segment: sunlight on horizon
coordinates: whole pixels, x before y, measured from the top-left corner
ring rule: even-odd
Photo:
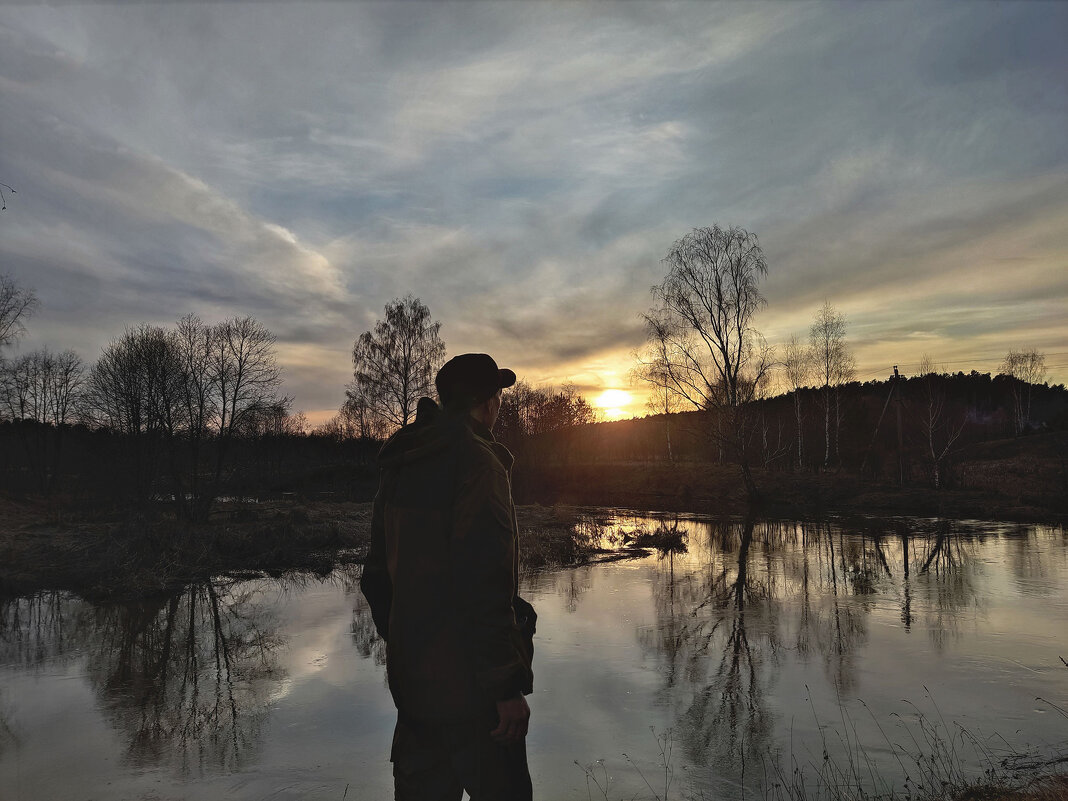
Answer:
[[[602,414],[606,420],[615,420],[627,418],[634,416],[633,412],[629,407],[633,401],[633,396],[629,392],[619,389],[607,389],[596,398],[594,405]]]

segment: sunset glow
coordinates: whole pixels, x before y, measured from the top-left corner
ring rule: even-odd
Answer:
[[[420,5],[277,2],[269,4],[118,4],[0,4],[5,111],[0,121],[1,273],[34,291],[41,305],[17,351],[74,349],[90,364],[121,331],[143,323],[166,326],[190,312],[209,322],[251,314],[276,336],[284,392],[314,425],[336,414],[352,376],[351,347],[391,300],[413,294],[428,306],[450,354],[486,351],[532,386],[574,385],[608,420],[644,414],[647,389],[626,380],[646,336],[642,321],[671,243],[697,225],[739,225],[758,236],[768,265],[756,327],[771,347],[806,334],[824,300],[844,314],[859,380],[885,379],[896,364],[906,376],[924,353],[955,370],[995,372],[1010,347],[1046,353],[1050,383],[1067,382],[1068,236],[1068,107],[1062,101],[1068,4],[809,4],[735,5],[450,3]]]
[[[618,389],[608,389],[601,393],[595,401],[595,406],[601,411],[605,418],[611,420],[624,418],[633,416],[633,411],[629,408],[632,403],[633,399],[629,392]]]

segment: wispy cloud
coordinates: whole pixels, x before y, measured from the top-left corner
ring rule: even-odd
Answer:
[[[529,377],[591,387],[622,383],[668,245],[695,225],[738,224],[758,233],[771,263],[762,327],[772,342],[806,331],[814,309],[826,298],[846,312],[862,365],[875,369],[921,347],[963,358],[1010,345],[1056,349],[1067,333],[1058,311],[1068,299],[1068,90],[1063,39],[1068,9],[1057,5],[753,4],[475,4],[167,4],[4,7],[0,12],[0,91],[4,93],[0,179],[19,188],[18,200],[0,219],[0,268],[37,287],[44,305],[26,345],[78,346],[89,359],[127,324],[167,321],[188,310],[210,317],[251,312],[278,334],[289,390],[302,408],[326,411],[341,401],[351,343],[390,299],[413,291],[431,306],[451,351],[488,348]]]

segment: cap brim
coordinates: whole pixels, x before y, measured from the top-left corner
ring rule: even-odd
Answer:
[[[498,388],[502,389],[510,387],[515,384],[517,379],[516,375],[512,370],[505,368],[500,368],[498,371]]]

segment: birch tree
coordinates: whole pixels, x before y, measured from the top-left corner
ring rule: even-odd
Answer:
[[[752,318],[766,302],[757,284],[767,275],[767,262],[755,234],[738,227],[698,228],[675,242],[662,262],[669,268],[663,282],[652,289],[655,305],[645,317],[652,356],[648,364],[667,390],[696,409],[716,412],[712,435],[730,451],[740,470],[751,500],[758,496],[745,450],[752,423],[746,416],[746,405],[753,401],[770,368],[769,351]]]
[[[846,318],[831,305],[829,301],[825,301],[817,313],[810,330],[810,342],[815,372],[821,384],[824,410],[825,438],[824,469],[830,465],[831,455],[831,409],[835,409],[835,453],[839,454],[841,415],[839,388],[855,376],[855,359],[846,342]]]
[[[402,299],[396,299],[385,305],[385,317],[377,321],[373,330],[365,332],[356,339],[352,354],[354,377],[347,390],[349,399],[359,398],[384,424],[393,429],[406,425],[414,419],[418,398],[434,395],[434,378],[445,359],[445,346],[440,337],[440,323],[432,321],[429,309],[417,298],[409,295]]]
[[[794,397],[795,424],[796,428],[797,463],[798,469],[803,469],[804,440],[802,399],[800,390],[805,387],[812,376],[814,367],[811,348],[800,340],[795,334],[790,339],[784,347],[782,363],[785,377]]]
[[[941,488],[943,481],[943,464],[951,452],[953,446],[963,431],[966,422],[963,418],[950,419],[947,408],[947,400],[943,385],[943,376],[936,372],[933,361],[929,355],[924,354],[919,365],[919,374],[921,382],[921,395],[920,426],[926,452],[930,461],[933,482],[936,489]]]
[[[1014,405],[1014,429],[1017,434],[1021,433],[1031,421],[1031,390],[1033,385],[1043,382],[1047,372],[1044,354],[1032,349],[1027,351],[1010,350],[999,368],[1001,373],[1009,376],[1013,379],[1012,386]]]

